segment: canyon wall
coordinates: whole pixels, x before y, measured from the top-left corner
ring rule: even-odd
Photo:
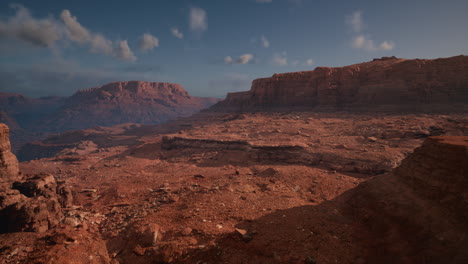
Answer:
[[[228,110],[256,110],[289,107],[324,109],[359,109],[406,110],[459,110],[468,108],[468,56],[457,56],[455,57],[430,60],[419,59],[409,60],[392,57],[385,57],[368,62],[342,67],[333,68],[327,67],[318,67],[314,70],[279,74],[275,74],[271,77],[254,80],[250,91],[228,94],[225,100],[218,103],[210,109],[217,111]]]

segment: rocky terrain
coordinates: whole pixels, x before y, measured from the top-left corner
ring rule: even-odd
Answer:
[[[468,174],[467,57],[457,57],[433,60],[407,60],[390,57],[340,68],[319,68],[310,72],[288,73],[254,81],[251,91],[232,94],[209,110],[189,116],[193,109],[201,109],[213,101],[191,97],[178,85],[162,83],[120,82],[82,91],[67,99],[53,117],[43,122],[42,126],[64,130],[91,126],[95,127],[51,135],[40,141],[30,142],[17,151],[20,165],[11,151],[7,127],[0,124],[0,263],[229,263],[455,263],[468,263],[468,231]],[[10,112],[4,112],[0,117],[13,126],[21,126]],[[156,125],[150,120],[167,121]]]
[[[368,62],[338,68],[318,67],[312,71],[275,74],[269,78],[263,78],[254,80],[250,91],[228,94],[226,100],[219,103],[212,109],[218,111],[243,111],[299,108],[305,108],[317,110],[326,110],[375,111],[381,111],[412,112],[417,111],[428,112],[467,111],[468,93],[468,56],[460,56],[430,60],[422,59],[409,60],[392,57],[385,57]]]
[[[107,84],[103,86],[79,91],[67,98],[59,97],[29,98],[20,94],[0,93],[0,121],[8,125],[12,131],[13,149],[16,153],[24,143],[44,138],[48,134],[71,130],[91,128],[98,126],[110,126],[130,122],[144,124],[157,124],[183,116],[188,116],[212,105],[219,99],[211,98],[190,96],[181,85],[169,83],[131,81],[129,82],[116,82]]]
[[[42,233],[32,233],[19,244],[11,242],[26,233],[9,233],[1,235],[0,258],[8,263],[33,259],[38,263],[60,263],[66,257],[86,258],[87,263],[410,263],[466,263],[466,210],[465,191],[466,179],[468,120],[464,114],[438,115],[417,114],[409,115],[292,112],[288,113],[250,113],[238,114],[202,113],[160,125],[125,125],[76,131],[53,137],[41,143],[46,147],[54,145],[60,149],[50,157],[21,163],[21,171],[26,174],[54,175],[57,182],[65,181],[73,196],[73,204],[55,227]]]

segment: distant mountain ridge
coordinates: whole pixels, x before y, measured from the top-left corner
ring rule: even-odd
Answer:
[[[454,57],[435,59],[402,59],[394,57],[385,57],[368,62],[341,67],[318,67],[312,71],[306,71],[276,74],[268,78],[262,78],[254,80],[249,91],[228,94],[225,100],[213,106],[210,110],[219,111],[235,111],[266,110],[278,108],[307,108],[319,110],[362,110],[423,111],[468,110],[468,56],[459,55]]]
[[[89,128],[95,126],[110,126],[128,122],[146,124],[158,124],[182,116],[190,115],[210,106],[219,100],[215,98],[197,97],[190,96],[186,90],[179,84],[155,82],[129,81],[127,82],[114,82],[98,87],[78,91],[66,100],[63,107],[61,108],[42,124],[42,128],[46,131],[49,126],[52,129],[62,131]]]
[[[56,97],[30,98],[21,94],[9,93],[0,93],[0,121],[9,125],[12,129],[12,140],[15,150],[24,142],[38,138],[40,134],[59,132],[70,130],[83,129],[99,126],[111,126],[123,123],[157,124],[176,118],[193,114],[216,103],[220,99],[213,98],[192,96],[179,84],[160,82],[126,81],[124,82],[114,82],[98,87],[78,91],[70,97]]]

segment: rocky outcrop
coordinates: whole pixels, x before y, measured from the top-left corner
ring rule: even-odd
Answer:
[[[414,153],[404,160],[400,166],[395,169],[393,173],[403,182],[415,191],[419,195],[427,199],[435,201],[452,212],[458,215],[459,220],[468,221],[468,137],[449,137],[441,136],[428,138],[421,147],[417,148]]]
[[[9,128],[5,125],[0,123],[0,187],[3,185],[9,185],[14,181],[20,179],[19,172],[18,162],[15,155],[11,151],[11,147],[9,139]]]
[[[44,232],[58,225],[63,217],[61,207],[69,207],[72,203],[71,189],[62,182],[59,186],[52,175],[44,174],[35,175],[23,178],[19,171],[18,162],[14,154],[10,153],[10,144],[8,134],[8,128],[5,124],[0,124],[0,233],[17,232]]]
[[[431,60],[418,59],[410,60],[386,57],[369,62],[342,67],[333,68],[327,67],[318,67],[314,70],[310,71],[276,74],[269,78],[263,78],[254,80],[250,91],[228,94],[225,100],[210,108],[215,111],[264,110],[284,107],[311,108],[321,110],[351,109],[356,110],[364,110],[371,109],[384,111],[389,110],[458,111],[466,111],[468,102],[468,56],[457,56],[455,57]]]
[[[195,154],[207,152],[216,153],[215,156],[207,155],[206,159],[216,161],[216,164],[252,165],[257,163],[270,164],[284,163],[285,164],[299,164],[309,166],[316,166],[338,171],[347,172],[356,172],[366,174],[380,174],[392,170],[402,157],[394,157],[395,160],[385,159],[374,153],[363,154],[358,158],[351,153],[347,153],[343,150],[340,154],[334,151],[313,148],[306,144],[302,143],[261,144],[255,143],[245,140],[222,140],[202,138],[195,138],[175,136],[163,136],[161,144],[161,148],[166,151],[163,156],[168,159],[182,155],[194,156]]]
[[[468,259],[468,254],[465,250],[468,244],[468,239],[466,235],[468,231],[468,137],[458,136],[429,137],[424,144],[402,161],[401,165],[389,174],[377,177],[361,185],[352,192],[349,204],[357,218],[364,223],[375,237],[375,241],[369,251],[371,256],[369,263],[377,262],[382,263],[466,263]]]
[[[82,89],[66,100],[65,105],[56,113],[46,119],[41,127],[42,130],[57,131],[62,131],[88,128],[98,126],[110,126],[118,124],[131,122],[145,124],[155,124],[159,123],[182,116],[188,116],[217,102],[217,99],[211,98],[191,97],[180,84],[152,82],[130,81],[128,82],[113,82],[100,87],[83,90]]]

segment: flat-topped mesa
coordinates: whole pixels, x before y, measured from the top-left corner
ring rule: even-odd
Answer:
[[[20,178],[18,163],[15,155],[11,151],[11,147],[9,139],[9,129],[5,124],[0,123],[0,187],[4,185],[9,185]]]
[[[79,91],[67,99],[63,107],[57,112],[46,119],[41,128],[47,132],[49,127],[56,131],[62,131],[78,129],[84,129],[99,126],[110,126],[123,123],[129,123],[156,124],[183,116],[187,116],[195,113],[217,102],[217,99],[191,96],[188,93],[182,86],[178,84],[158,82],[128,81],[125,82],[114,82],[98,87]]]
[[[165,100],[171,100],[177,102],[179,98],[190,99],[191,97],[185,89],[179,84],[163,82],[123,81],[118,82],[114,82],[98,87],[81,90],[77,92],[67,100],[67,104],[70,105],[82,103],[82,100],[92,100],[96,101],[103,100],[128,100],[128,98],[147,98]]]
[[[428,60],[419,59],[407,60],[394,57],[385,57],[364,63],[335,68],[325,67],[317,67],[314,71],[309,71],[275,74],[271,77],[254,80],[250,91],[238,93],[230,93],[225,100],[212,107],[213,110],[251,110],[287,107],[293,107],[323,109],[366,109],[399,110],[428,109],[433,110],[440,106],[445,110],[450,109],[461,110],[454,105],[458,105],[468,108],[468,56],[456,56],[456,57]]]

